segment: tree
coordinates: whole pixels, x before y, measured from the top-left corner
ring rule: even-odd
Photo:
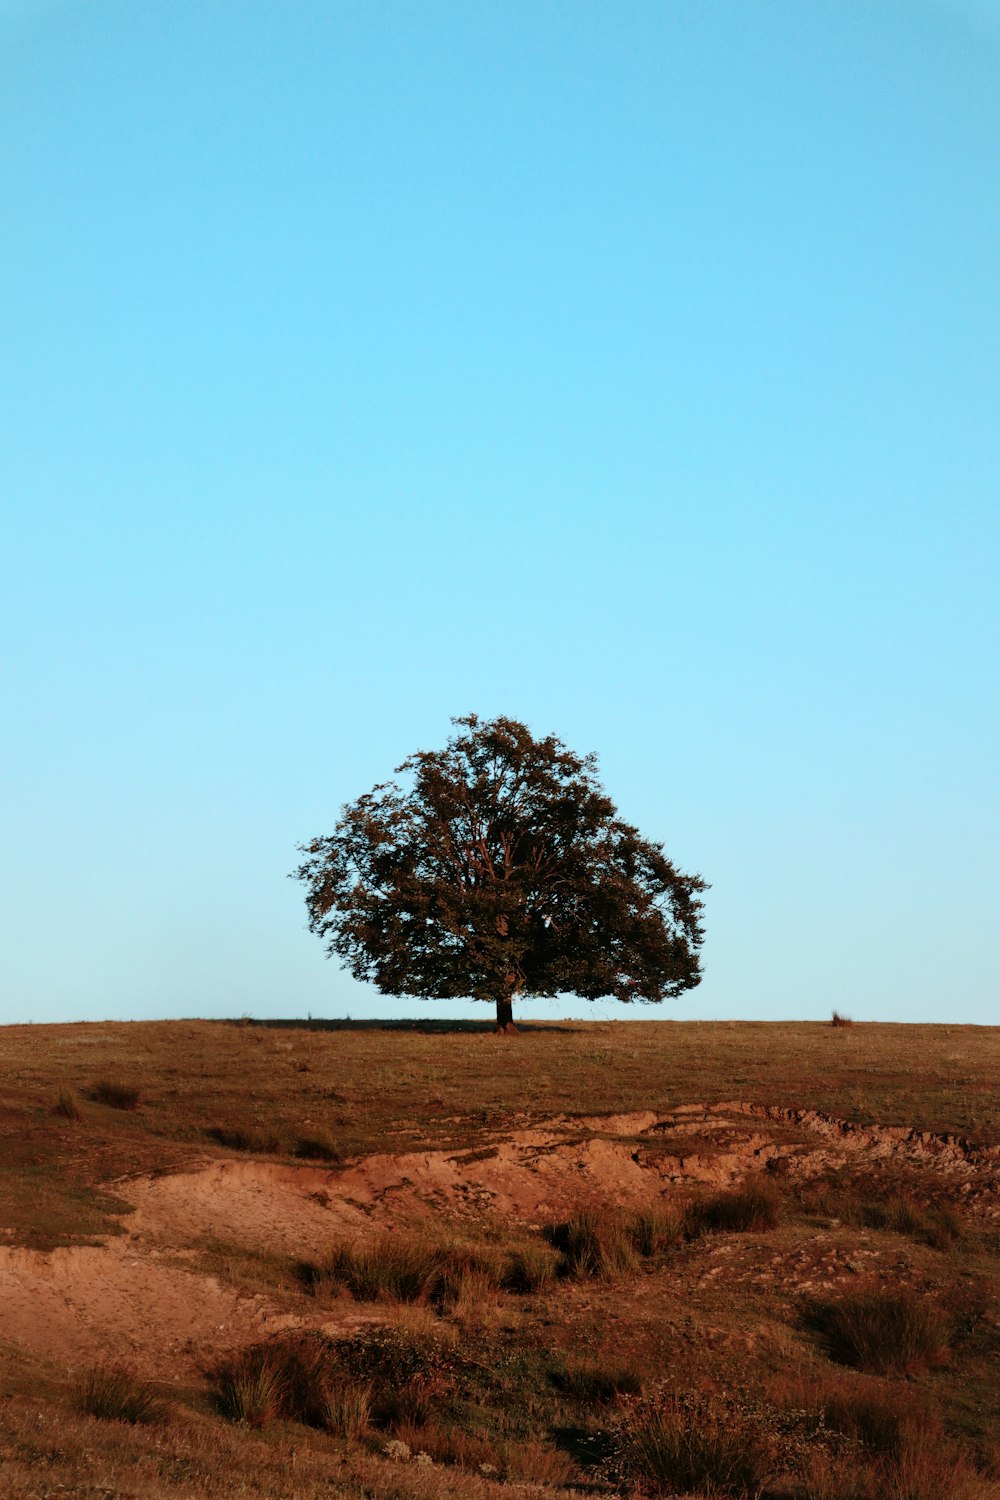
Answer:
[[[662,851],[622,819],[598,781],[596,757],[575,755],[553,736],[536,740],[525,725],[503,716],[486,723],[473,714],[452,721],[457,728],[444,750],[414,753],[396,769],[406,783],[385,782],[343,809],[334,832],[299,847],[306,859],[292,875],[305,883],[310,927],[359,979],[372,982],[384,993],[438,999],[469,996],[496,1003],[497,1031],[513,1032],[513,1001],[521,994],[660,1002],[698,984],[703,879],[680,873]]]

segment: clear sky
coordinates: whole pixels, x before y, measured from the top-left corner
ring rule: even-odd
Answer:
[[[665,1007],[566,1006],[567,1013],[692,1017],[829,1017],[998,1022],[998,579],[1000,515],[1000,2],[911,0],[420,0],[0,0],[0,436],[3,836],[1,907],[3,1019],[447,1013],[447,1007],[385,1000],[348,979],[307,932],[295,850],[413,750],[444,744],[451,714],[509,714],[600,758],[603,781],[625,817],[710,881],[703,986]]]

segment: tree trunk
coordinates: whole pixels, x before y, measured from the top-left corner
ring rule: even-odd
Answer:
[[[513,1022],[512,1007],[512,993],[509,992],[497,999],[497,1014],[496,1033],[502,1035],[518,1035],[518,1029]]]

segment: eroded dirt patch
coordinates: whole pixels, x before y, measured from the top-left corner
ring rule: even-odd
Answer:
[[[484,1214],[536,1227],[584,1206],[617,1203],[633,1206],[688,1196],[704,1187],[725,1187],[767,1168],[795,1178],[808,1178],[848,1162],[892,1160],[932,1172],[971,1208],[997,1215],[1000,1150],[976,1148],[956,1137],[853,1124],[809,1111],[774,1109],[733,1101],[720,1105],[691,1105],[661,1116],[651,1112],[557,1119],[486,1142],[479,1150],[373,1154],[338,1168],[296,1166],[260,1160],[207,1159],[193,1171],[131,1177],[112,1186],[133,1211],[122,1222],[127,1233],[103,1245],[42,1252],[0,1248],[0,1294],[6,1311],[4,1337],[41,1355],[71,1363],[123,1354],[150,1370],[190,1374],[215,1353],[303,1320],[278,1298],[240,1293],[197,1268],[205,1245],[222,1243],[291,1258],[321,1256],[334,1240],[431,1217],[480,1219]],[[788,1265],[814,1283],[859,1269],[839,1266],[839,1253],[827,1247],[828,1265]],[[346,1304],[337,1313],[337,1329],[378,1314]]]

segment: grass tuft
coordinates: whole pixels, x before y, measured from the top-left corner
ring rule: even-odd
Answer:
[[[330,1134],[322,1129],[309,1135],[299,1137],[295,1145],[294,1154],[304,1160],[321,1161],[335,1163],[341,1160],[339,1151]]]
[[[57,1102],[52,1109],[52,1115],[71,1121],[80,1121],[82,1117],[81,1111],[75,1096],[71,1091],[63,1090],[60,1094]]]
[[[834,1009],[830,1024],[834,1028],[847,1028],[852,1027],[854,1023],[852,1018]]]
[[[168,1408],[148,1383],[137,1378],[133,1372],[123,1365],[98,1365],[88,1371],[78,1387],[78,1405],[83,1412],[100,1420],[142,1424],[162,1423],[167,1419]]]
[[[740,1187],[693,1204],[688,1211],[689,1233],[696,1234],[708,1232],[754,1232],[774,1230],[780,1222],[783,1206],[781,1194],[770,1180],[753,1176]]]
[[[91,1096],[96,1102],[111,1108],[124,1111],[133,1111],[137,1109],[141,1098],[140,1090],[136,1087],[118,1080],[103,1078],[94,1082],[91,1087]]]
[[[221,1413],[231,1421],[258,1428],[279,1417],[319,1428],[328,1424],[328,1402],[340,1376],[335,1346],[321,1336],[306,1334],[288,1334],[248,1348],[221,1365],[214,1373],[216,1401]]]
[[[213,1127],[206,1130],[207,1137],[225,1148],[236,1151],[267,1154],[277,1152],[280,1148],[280,1142],[275,1134],[250,1128],[238,1127]]]
[[[323,1426],[334,1436],[355,1440],[361,1437],[370,1427],[372,1399],[372,1386],[370,1382],[353,1382],[344,1380],[334,1383],[327,1392],[323,1408]]]
[[[630,1234],[636,1250],[644,1258],[653,1257],[673,1247],[683,1239],[685,1231],[685,1216],[681,1209],[656,1205],[637,1211],[631,1219]]]
[[[618,1426],[619,1465],[625,1478],[641,1488],[661,1493],[733,1497],[737,1500],[756,1500],[786,1466],[786,1455],[772,1415],[720,1393],[663,1394],[657,1397],[624,1402]]]
[[[907,1289],[889,1290],[873,1288],[848,1295],[837,1301],[817,1305],[812,1311],[812,1321],[824,1337],[831,1356],[839,1362],[867,1372],[886,1374],[905,1373],[942,1364],[947,1357],[948,1331],[947,1320],[939,1307]]]
[[[622,1395],[640,1395],[642,1391],[642,1379],[635,1369],[626,1365],[613,1365],[605,1366],[583,1363],[572,1363],[553,1373],[553,1383],[569,1397],[587,1405],[606,1405]]]
[[[565,1274],[581,1277],[616,1277],[638,1269],[639,1257],[625,1215],[611,1211],[581,1210],[564,1223],[550,1227],[547,1232],[551,1243],[562,1253]]]

